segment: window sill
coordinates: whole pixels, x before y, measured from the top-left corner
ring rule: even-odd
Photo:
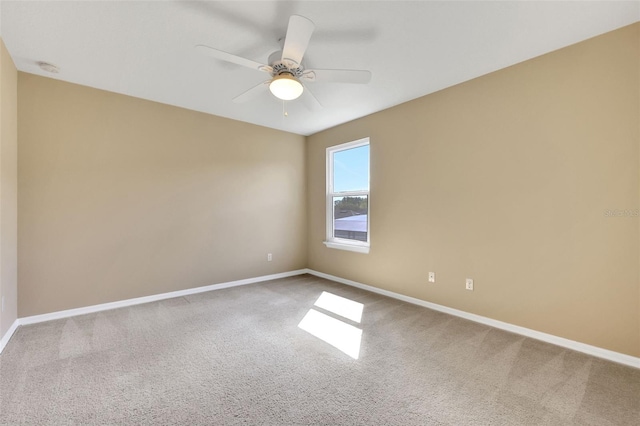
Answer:
[[[370,245],[360,245],[344,243],[340,243],[332,241],[324,241],[323,243],[329,248],[337,249],[362,253],[368,254],[370,250]]]

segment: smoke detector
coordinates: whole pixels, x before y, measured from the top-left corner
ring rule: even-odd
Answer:
[[[47,62],[40,61],[36,63],[43,71],[51,73],[59,73],[59,68],[56,66]]]

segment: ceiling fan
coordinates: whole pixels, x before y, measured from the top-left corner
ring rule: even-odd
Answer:
[[[311,20],[299,15],[292,15],[289,20],[288,26],[282,49],[271,54],[268,59],[268,64],[264,64],[238,56],[204,45],[197,45],[196,49],[213,58],[250,68],[270,74],[269,79],[251,88],[233,99],[237,103],[249,101],[264,92],[268,88],[275,97],[282,100],[295,100],[305,92],[312,108],[321,106],[317,99],[311,92],[306,83],[321,82],[367,84],[371,78],[371,71],[365,70],[306,69],[303,65],[303,58],[315,26]]]

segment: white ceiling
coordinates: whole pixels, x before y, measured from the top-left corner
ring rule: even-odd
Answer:
[[[640,3],[636,1],[504,1],[500,2],[366,1],[299,1],[295,2],[257,1],[190,2],[179,1],[18,1],[3,0],[1,4],[1,34],[18,70],[305,135],[311,134],[543,54],[640,20]],[[319,111],[309,111],[301,100],[287,102],[288,118],[283,116],[283,104],[267,92],[253,102],[234,104],[231,99],[265,79],[266,74],[201,55],[193,46],[203,44],[265,63],[269,54],[279,49],[279,39],[285,35],[288,19],[291,14],[301,14],[317,25],[304,59],[307,68],[368,69],[374,74],[369,85],[328,84],[314,83],[311,90],[325,107]],[[37,60],[49,62],[60,67],[60,74],[46,74],[36,65]]]

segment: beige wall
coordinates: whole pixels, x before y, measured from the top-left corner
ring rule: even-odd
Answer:
[[[27,74],[19,73],[18,128],[19,132],[18,197],[20,217],[18,234],[19,274],[19,312],[20,317],[299,269],[306,267],[305,137]],[[267,253],[273,253],[273,262],[267,262]]]
[[[640,23],[543,56],[309,137],[307,151],[309,230],[309,268],[480,315],[635,356],[640,356],[639,217],[605,217],[605,209],[639,209],[639,39]],[[371,136],[371,250],[368,255],[330,249],[322,244],[325,232],[325,147]],[[474,292],[464,290],[465,277],[476,279]],[[436,271],[437,284],[427,284],[427,271]]]
[[[2,338],[17,318],[17,70],[2,40],[0,38],[0,294],[5,300],[5,309],[0,314],[0,338]]]

